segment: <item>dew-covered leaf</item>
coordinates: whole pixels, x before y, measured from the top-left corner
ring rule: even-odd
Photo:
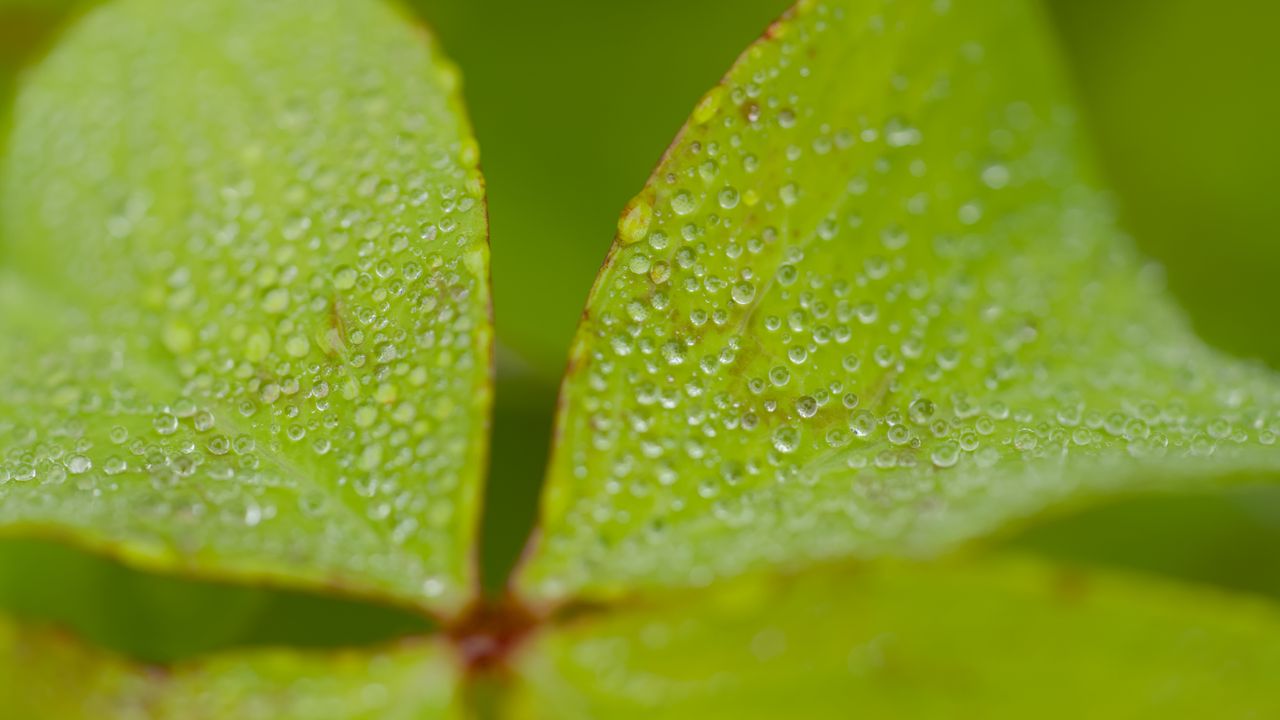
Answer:
[[[493,286],[498,344],[527,362],[532,373],[554,387],[563,372],[568,350],[588,289],[608,247],[617,212],[649,170],[701,92],[714,82],[734,55],[790,4],[789,0],[732,0],[732,11],[723,0],[645,0],[641,2],[601,2],[597,0],[406,0],[430,21],[467,78],[466,95],[484,149],[493,245]],[[537,481],[546,463],[541,463],[527,475]]]
[[[947,717],[1254,718],[1280,714],[1274,679],[1280,668],[1280,614],[1273,605],[1134,577],[1086,574],[1060,570],[1022,560],[980,564],[812,570],[791,579],[738,581],[671,602],[590,618],[540,637],[521,659],[522,684],[511,717],[536,718],[748,718]]]
[[[42,628],[20,627],[0,618],[0,717],[55,720],[409,720],[458,717],[455,666],[442,645],[427,641],[379,650],[315,652],[267,650],[221,655],[198,662],[163,668],[140,666]]]
[[[648,184],[620,215],[618,239],[596,284],[572,351],[543,508],[541,541],[521,579],[525,587],[543,598],[608,595],[640,587],[701,584],[753,567],[835,556],[931,552],[1068,497],[1280,468],[1280,380],[1267,370],[1228,359],[1200,343],[1117,227],[1101,193],[1042,20],[1030,2],[804,0],[739,59],[724,81],[705,96]]]
[[[457,73],[422,30],[377,1],[171,3],[164,0],[122,0],[88,14],[30,76],[17,100],[5,166],[0,284],[0,533],[63,537],[155,569],[386,594],[448,610],[467,592],[490,392],[486,224],[476,148],[457,96]]]

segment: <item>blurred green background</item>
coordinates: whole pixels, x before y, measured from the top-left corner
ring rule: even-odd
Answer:
[[[431,25],[465,76],[464,90],[479,138],[489,193],[496,319],[500,344],[500,380],[484,547],[486,581],[496,589],[531,527],[549,436],[556,383],[589,287],[612,239],[618,212],[643,183],[697,99],[789,2],[778,0],[411,0],[412,10]],[[1272,135],[1280,125],[1280,45],[1271,37],[1280,23],[1280,4],[1264,0],[1051,0],[1045,8],[1077,82],[1078,93],[1125,224],[1146,252],[1164,264],[1172,288],[1204,337],[1226,350],[1280,366],[1275,275],[1279,272],[1280,144]],[[302,622],[292,634],[279,629],[280,608],[315,600],[138,577],[51,546],[0,544],[0,607],[87,627],[95,638],[146,657],[169,657],[224,643],[283,642],[314,629]],[[1254,491],[1210,496],[1123,501],[1010,536],[1006,542],[1074,560],[1130,566],[1280,596],[1280,500],[1274,492]],[[9,97],[16,67],[35,59],[79,4],[65,0],[0,0],[0,92]],[[167,622],[125,623],[122,611],[88,611],[74,603],[41,600],[56,595],[112,599],[102,606],[139,607]],[[235,607],[224,628],[176,643],[173,639],[202,608]],[[367,633],[328,638],[332,643],[403,632],[407,617],[375,614],[346,624]]]

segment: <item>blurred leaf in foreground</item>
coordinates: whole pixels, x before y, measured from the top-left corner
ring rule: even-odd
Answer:
[[[459,717],[455,695],[456,675],[443,647],[434,641],[422,641],[374,651],[305,652],[272,650],[228,654],[165,668],[148,668],[82,645],[48,630],[15,627],[0,617],[0,706],[6,717],[48,720],[285,720],[429,720]]]
[[[1262,0],[1210,3],[1193,0],[1056,0],[1048,4],[1066,50],[1108,177],[1122,201],[1122,217],[1142,248],[1162,261],[1174,290],[1205,339],[1228,350],[1262,358],[1280,368],[1280,333],[1271,332],[1276,306],[1273,278],[1280,261],[1276,230],[1280,225],[1280,203],[1274,202],[1274,188],[1280,185],[1280,144],[1272,140],[1280,121],[1280,94],[1267,90],[1280,73],[1280,50],[1273,33],[1280,21],[1280,5]]]
[[[1272,678],[1280,671],[1280,615],[1274,606],[1123,576],[1062,572],[1023,560],[853,569],[826,568],[768,583],[736,582],[694,595],[676,595],[657,604],[623,609],[606,617],[589,617],[539,638],[521,662],[523,679],[511,716],[526,718],[754,718],[940,717],[1037,718],[1258,718],[1280,713]]]

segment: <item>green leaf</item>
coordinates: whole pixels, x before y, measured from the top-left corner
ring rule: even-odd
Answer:
[[[608,717],[725,718],[970,717],[997,718],[1271,717],[1280,712],[1273,679],[1280,670],[1280,614],[1272,605],[1123,576],[1085,575],[1020,560],[984,564],[823,569],[763,584],[750,580],[655,605],[588,619],[540,637],[521,659],[522,686],[511,717],[538,718]]]
[[[932,552],[1069,498],[1140,487],[1179,487],[1199,480],[1280,469],[1280,382],[1272,372],[1224,357],[1200,343],[1166,297],[1156,270],[1141,263],[1108,211],[1041,19],[1028,2],[805,2],[745,53],[722,83],[705,96],[646,187],[621,214],[618,239],[596,284],[571,354],[542,514],[542,539],[522,577],[523,588],[544,599],[608,596],[639,588],[702,584],[753,568],[843,556]]]
[[[45,630],[16,626],[0,618],[0,711],[7,717],[52,720],[165,720],[223,720],[417,720],[458,717],[455,694],[456,673],[443,647],[432,641],[373,651],[300,652],[284,650],[268,650],[216,656],[207,660],[162,669],[139,666]]]
[[[1106,0],[1055,0],[1049,3],[1056,31],[1062,35],[1107,173],[1124,203],[1123,211],[1140,247],[1158,253],[1167,270],[1170,288],[1178,294],[1202,337],[1222,347],[1266,359],[1274,367],[1280,367],[1280,333],[1268,332],[1275,308],[1273,278],[1280,261],[1280,243],[1274,242],[1274,228],[1280,225],[1280,207],[1268,192],[1280,182],[1280,145],[1260,141],[1280,125],[1280,95],[1258,91],[1280,73],[1280,60],[1271,30],[1280,22],[1280,6],[1273,3],[1227,3],[1212,6],[1195,0],[1119,4]]]
[[[1259,595],[1280,601],[1280,564],[1274,561],[1275,548],[1280,548],[1280,483],[1257,487],[1231,487],[1209,492],[1143,494],[1094,504],[1073,511],[1042,517],[1027,527],[1013,529],[1010,537],[997,544],[1062,562],[1132,570]]]
[[[136,659],[151,662],[174,662],[234,647],[286,646],[297,647],[373,646],[393,638],[430,633],[436,628],[419,611],[354,600],[339,596],[223,582],[205,582],[132,570],[111,560],[54,543],[9,538],[0,542],[0,612],[20,622],[57,625],[84,641]]]
[[[619,208],[648,173],[695,100],[715,80],[734,56],[791,2],[787,0],[734,0],[731,13],[720,0],[646,0],[642,2],[600,2],[596,0],[407,0],[436,31],[449,54],[466,72],[465,96],[482,146],[491,231],[498,382],[487,496],[502,500],[486,504],[481,554],[488,582],[502,586],[528,538],[545,469],[552,410],[571,340],[592,281],[607,250]]]
[[[458,76],[425,33],[380,3],[123,0],[88,14],[30,76],[17,101],[4,179],[0,294],[0,533],[63,538],[154,570],[380,594],[450,612],[462,601],[475,577],[470,562],[491,392],[486,227],[476,148],[457,95]]]
[[[608,246],[617,211],[649,171],[699,95],[718,78],[727,63],[791,2],[787,0],[734,0],[730,6],[716,0],[647,0],[640,2],[481,0],[407,0],[437,31],[451,55],[467,73],[466,97],[484,152],[494,250],[492,275],[498,343],[526,360],[537,375],[553,386],[559,381],[584,300]],[[543,463],[527,475],[531,483],[540,479]]]
[[[16,79],[23,67],[46,44],[69,9],[61,2],[38,3],[27,0],[0,0],[0,123],[7,125],[8,112]]]

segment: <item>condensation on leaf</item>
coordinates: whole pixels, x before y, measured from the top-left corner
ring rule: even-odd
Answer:
[[[89,13],[32,74],[18,99],[4,177],[4,270],[0,278],[0,532],[49,534],[73,539],[161,569],[343,587],[450,609],[467,593],[489,397],[488,255],[483,190],[473,141],[457,96],[457,71],[436,54],[434,40],[380,3],[121,0]]]
[[[1137,259],[1098,187],[1042,21],[1024,0],[973,3],[805,1],[747,52],[698,108],[621,224],[622,236],[595,287],[574,345],[544,502],[542,538],[522,576],[523,587],[543,598],[608,595],[644,587],[702,584],[752,568],[837,556],[930,552],[1067,497],[1280,466],[1280,383],[1269,371],[1222,357],[1197,341],[1164,295],[1158,271]]]

